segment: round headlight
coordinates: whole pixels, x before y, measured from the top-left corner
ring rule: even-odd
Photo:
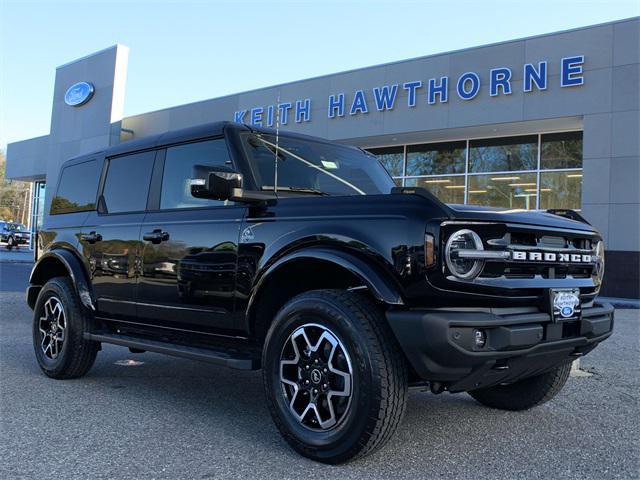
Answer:
[[[602,285],[603,276],[604,278],[605,264],[605,247],[604,242],[601,240],[597,243],[596,248],[595,271],[597,279],[598,286]]]
[[[474,231],[467,229],[456,231],[451,235],[446,244],[445,251],[445,257],[447,266],[451,273],[459,278],[468,280],[474,278],[479,275],[483,268],[484,264],[483,260],[473,258],[472,251],[480,251],[484,250],[482,242],[479,236]]]

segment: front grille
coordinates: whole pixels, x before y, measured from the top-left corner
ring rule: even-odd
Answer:
[[[507,231],[498,237],[490,232],[481,235],[485,249],[489,251],[497,251],[535,253],[550,253],[555,255],[558,259],[546,261],[536,261],[528,260],[516,261],[512,258],[499,262],[487,262],[479,278],[532,279],[538,277],[545,279],[586,279],[591,277],[594,272],[595,262],[581,263],[560,260],[560,255],[590,255],[595,255],[595,241],[590,234],[575,233],[551,234],[545,232],[527,231],[521,227],[507,226]]]
[[[590,278],[594,269],[593,265],[578,266],[564,265],[517,265],[493,262],[486,264],[479,278],[495,278],[504,277],[510,279],[531,279],[537,276],[546,279],[561,279],[572,278],[581,279]]]
[[[483,250],[471,249],[459,249],[456,255],[460,258],[478,259],[484,263],[481,273],[475,278],[467,280],[458,278],[449,271],[447,266],[443,265],[442,270],[446,280],[466,284],[465,290],[488,287],[513,291],[518,290],[524,294],[538,294],[541,289],[558,288],[580,288],[582,297],[586,301],[597,293],[599,282],[597,271],[599,259],[596,254],[596,247],[600,238],[596,232],[590,231],[556,229],[540,226],[499,223],[484,223],[444,222],[443,227],[443,253],[446,241],[456,231],[467,228],[475,231],[482,241]]]

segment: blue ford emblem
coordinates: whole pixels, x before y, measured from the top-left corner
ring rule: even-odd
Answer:
[[[572,316],[573,314],[573,308],[569,306],[564,306],[561,311],[561,315],[566,318]]]
[[[90,83],[82,81],[84,82],[79,82],[69,87],[65,94],[64,99],[66,104],[70,106],[79,106],[84,104],[88,102],[92,97],[94,93],[94,86]]]

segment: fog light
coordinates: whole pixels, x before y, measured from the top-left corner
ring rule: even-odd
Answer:
[[[486,342],[486,335],[484,331],[480,330],[474,330],[474,342],[476,347],[478,348],[482,348],[485,346]]]

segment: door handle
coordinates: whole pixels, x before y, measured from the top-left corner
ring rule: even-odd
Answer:
[[[145,241],[149,241],[155,244],[158,244],[164,241],[168,241],[170,237],[168,232],[163,231],[160,229],[156,229],[151,232],[148,232],[143,235],[143,238]]]
[[[81,236],[81,240],[85,241],[91,244],[93,244],[97,242],[102,240],[102,236],[94,231],[93,231],[88,234],[82,234]]]

